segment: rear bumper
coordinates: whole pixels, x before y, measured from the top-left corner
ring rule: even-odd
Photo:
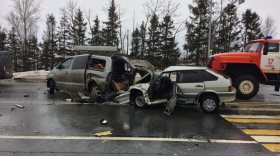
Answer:
[[[217,94],[219,98],[221,103],[234,101],[236,98],[236,90],[237,89],[233,88],[232,92],[223,92],[217,93]]]

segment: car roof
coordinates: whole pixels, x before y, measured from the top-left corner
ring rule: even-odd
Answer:
[[[162,72],[168,72],[177,71],[192,70],[205,70],[208,68],[206,67],[192,66],[171,66],[167,68]]]

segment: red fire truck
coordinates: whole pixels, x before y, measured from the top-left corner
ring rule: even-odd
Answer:
[[[275,86],[275,91],[279,91],[280,79],[280,51],[279,49],[280,39],[273,39],[269,36],[264,38],[252,41],[251,41],[245,45],[244,52],[231,52],[219,54],[214,55],[208,58],[208,67],[214,70],[222,73],[230,77],[231,77],[234,86],[237,90],[237,98],[244,99],[249,99],[255,96],[259,90],[259,83],[264,84],[271,85]]]

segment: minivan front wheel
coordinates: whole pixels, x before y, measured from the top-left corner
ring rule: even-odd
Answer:
[[[49,83],[49,88],[50,88],[49,92],[50,94],[54,94],[55,90],[55,82],[52,80],[50,80]]]
[[[203,96],[200,101],[200,106],[203,111],[208,113],[212,113],[217,112],[217,111],[219,108],[219,104],[218,100],[215,96],[207,95],[205,96]]]

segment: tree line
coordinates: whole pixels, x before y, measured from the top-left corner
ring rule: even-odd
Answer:
[[[78,54],[71,49],[75,46],[117,46],[121,52],[128,54],[132,57],[139,59],[146,59],[160,69],[173,65],[186,64],[204,65],[207,58],[208,50],[209,26],[213,31],[210,35],[211,39],[210,48],[213,54],[231,51],[237,51],[242,50],[243,44],[250,40],[258,39],[266,35],[274,35],[276,31],[274,20],[268,17],[263,23],[258,14],[249,9],[244,12],[240,18],[237,14],[237,5],[230,2],[224,7],[215,2],[211,4],[205,0],[194,0],[188,6],[190,13],[184,22],[175,21],[180,4],[171,0],[147,0],[143,8],[145,12],[145,17],[140,26],[133,27],[131,34],[127,31],[122,30],[122,24],[120,6],[116,5],[115,0],[109,0],[109,4],[107,8],[107,19],[102,20],[96,15],[94,19],[91,19],[90,11],[88,15],[79,8],[76,1],[72,0],[67,1],[65,6],[60,9],[61,15],[58,20],[53,14],[48,14],[46,20],[46,27],[42,36],[41,42],[39,43],[37,34],[41,3],[37,0],[14,0],[13,10],[7,15],[7,20],[10,25],[10,29],[4,29],[0,27],[0,50],[5,50],[9,51],[13,54],[14,70],[19,71],[37,70],[41,69],[50,70],[60,61],[66,57]],[[185,37],[184,52],[178,46],[178,33],[182,33],[185,27]],[[127,44],[125,48],[125,40]]]

